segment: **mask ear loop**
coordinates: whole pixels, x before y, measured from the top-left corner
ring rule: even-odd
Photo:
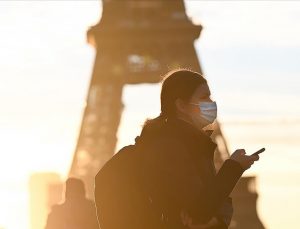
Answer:
[[[199,106],[201,104],[194,103],[190,103],[188,104],[194,105],[198,105]]]

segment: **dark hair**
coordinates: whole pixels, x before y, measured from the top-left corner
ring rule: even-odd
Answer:
[[[199,73],[190,70],[182,69],[174,70],[169,72],[164,76],[162,81],[161,96],[161,114],[157,117],[153,119],[147,119],[144,124],[143,129],[145,128],[158,127],[165,122],[166,119],[176,117],[176,107],[175,102],[177,98],[187,101],[190,99],[199,85],[207,83],[206,79]]]

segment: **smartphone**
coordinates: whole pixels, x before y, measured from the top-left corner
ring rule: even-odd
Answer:
[[[257,155],[265,151],[265,148],[261,148],[261,149],[251,155],[252,156],[253,155]]]

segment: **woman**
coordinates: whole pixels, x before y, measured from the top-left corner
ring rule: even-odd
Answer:
[[[161,114],[156,118],[146,121],[141,134],[136,140],[136,144],[142,153],[143,163],[143,169],[141,173],[146,181],[146,189],[149,195],[149,200],[157,211],[165,228],[212,228],[219,229],[228,228],[232,215],[232,204],[229,195],[244,171],[250,168],[253,163],[258,160],[260,156],[247,156],[244,149],[238,149],[231,155],[230,159],[226,160],[217,174],[213,162],[216,145],[203,128],[213,123],[217,116],[217,107],[215,102],[211,100],[209,87],[206,80],[200,74],[187,70],[176,70],[168,73],[163,80],[161,92]]]

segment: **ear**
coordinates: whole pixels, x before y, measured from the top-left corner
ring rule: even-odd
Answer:
[[[175,100],[176,111],[180,113],[186,113],[186,105],[184,101],[182,99],[178,98]]]

